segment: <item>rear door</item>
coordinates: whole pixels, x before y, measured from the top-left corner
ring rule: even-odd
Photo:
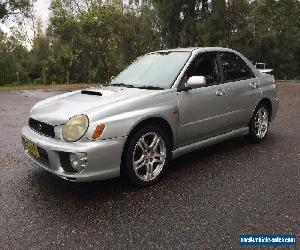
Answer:
[[[220,57],[222,68],[223,73],[224,81],[227,85],[227,92],[229,103],[229,110],[230,114],[229,125],[231,129],[234,129],[242,127],[247,126],[251,118],[252,112],[260,97],[261,92],[259,86],[259,81],[258,79],[247,64],[239,55],[232,52],[221,52]]]

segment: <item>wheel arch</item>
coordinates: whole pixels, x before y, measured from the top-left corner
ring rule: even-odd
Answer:
[[[137,131],[144,126],[149,125],[154,125],[164,129],[168,136],[169,139],[170,137],[171,148],[173,148],[174,144],[174,134],[171,126],[167,120],[161,117],[149,117],[140,121],[132,127],[128,134],[127,140],[126,143],[130,137]]]
[[[272,118],[272,104],[271,100],[267,97],[263,97],[265,98],[260,99],[253,109],[252,112],[250,119],[251,119],[251,118],[254,114],[255,111],[260,104],[264,104],[269,108],[270,114],[270,120],[269,118],[270,122]]]
[[[272,103],[270,99],[265,97],[266,98],[261,99],[257,106],[260,104],[264,104],[269,108],[270,114],[270,118],[269,118],[271,121],[272,117],[272,110],[273,112],[272,107]]]
[[[171,150],[173,150],[174,144],[174,134],[171,126],[167,120],[161,117],[149,117],[140,121],[130,130],[123,148],[121,159],[122,161],[123,162],[125,150],[128,145],[129,141],[133,134],[137,132],[138,130],[144,126],[149,125],[154,125],[159,127],[165,130],[167,134],[170,139],[170,144]]]

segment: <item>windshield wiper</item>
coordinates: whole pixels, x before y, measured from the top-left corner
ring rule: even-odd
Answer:
[[[148,85],[144,85],[146,86],[138,86],[138,88],[142,89],[157,90],[163,90],[164,88],[156,86]]]
[[[147,89],[152,90],[163,90],[164,88],[156,86],[148,85],[139,86],[135,86],[130,84],[120,83],[113,83],[109,85],[114,86],[124,87],[133,88]]]
[[[135,86],[133,85],[121,83],[114,83],[109,85],[113,86],[126,87],[131,88],[135,88]]]

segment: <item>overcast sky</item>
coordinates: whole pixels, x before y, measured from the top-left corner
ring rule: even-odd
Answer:
[[[48,9],[50,5],[51,0],[37,0],[36,4],[35,5],[35,10],[37,11],[37,15],[41,17],[44,23],[45,24],[48,20],[49,15],[49,11]]]

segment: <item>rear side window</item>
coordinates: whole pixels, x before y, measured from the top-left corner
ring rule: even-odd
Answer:
[[[252,78],[255,76],[247,64],[237,55],[232,53],[226,52],[224,53],[220,53],[221,62],[223,69],[224,77],[224,81],[227,82],[235,81]]]

